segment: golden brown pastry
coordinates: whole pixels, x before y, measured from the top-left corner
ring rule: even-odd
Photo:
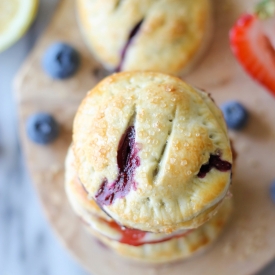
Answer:
[[[89,194],[108,215],[118,223],[129,228],[158,233],[169,233],[179,230],[196,228],[211,218],[224,198],[228,190],[231,180],[232,154],[225,124],[222,114],[208,94],[188,85],[178,78],[159,73],[147,72],[127,72],[113,75],[105,79],[90,91],[79,107],[75,118],[73,130],[73,149],[75,160],[75,166],[79,179]]]
[[[130,0],[126,1],[120,0],[77,0],[77,7],[79,24],[85,40],[97,59],[102,62],[105,67],[112,71],[148,70],[164,72],[179,75],[187,72],[196,62],[206,49],[209,43],[212,31],[211,0]]]
[[[99,239],[106,245],[111,248],[119,254],[130,259],[146,262],[157,263],[165,263],[177,260],[188,258],[204,250],[217,239],[230,217],[232,210],[232,199],[225,199],[215,216],[210,220],[197,229],[192,230],[184,236],[172,239],[162,242],[146,244],[138,246],[129,245],[109,239],[95,231],[90,226],[89,228],[90,232]]]
[[[105,215],[103,211],[94,204],[93,200],[89,198],[78,180],[76,171],[74,167],[74,158],[72,150],[70,148],[66,160],[66,178],[65,182],[66,190],[69,200],[73,208],[79,217],[84,221],[89,232],[115,251],[123,256],[136,260],[147,262],[162,263],[187,258],[203,250],[213,242],[219,235],[229,218],[232,211],[232,199],[225,199],[218,210],[216,215],[209,221],[200,227],[196,229],[175,232],[169,234],[157,233],[153,233],[130,229],[122,227]]]

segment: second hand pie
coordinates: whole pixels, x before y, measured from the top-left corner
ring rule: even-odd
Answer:
[[[121,71],[144,70],[158,71],[178,75],[182,75],[188,72],[195,64],[204,53],[211,39],[212,33],[212,23],[211,0],[129,0],[125,1],[121,0],[77,0],[77,10],[79,25],[84,38],[96,58],[109,70],[118,72]]]

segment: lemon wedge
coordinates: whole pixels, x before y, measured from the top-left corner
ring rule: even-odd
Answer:
[[[36,15],[38,7],[38,0],[0,0],[0,52],[6,49],[14,43],[20,38],[22,37],[29,27]]]

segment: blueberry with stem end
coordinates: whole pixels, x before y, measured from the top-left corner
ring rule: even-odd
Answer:
[[[46,51],[43,57],[42,62],[43,67],[46,72],[50,76],[55,79],[62,79],[67,78],[73,75],[77,70],[79,66],[80,62],[80,58],[78,52],[71,46],[65,43],[60,42],[56,42],[49,47]]]
[[[246,125],[248,121],[248,113],[244,106],[240,103],[235,101],[231,101],[224,103],[221,107],[226,123],[229,129],[238,130],[239,130],[243,129]]]
[[[57,137],[59,133],[59,127],[56,121],[50,114],[42,113],[36,113],[38,114],[31,115],[27,120],[26,125],[26,129],[28,137],[35,143],[44,145],[53,142]]]

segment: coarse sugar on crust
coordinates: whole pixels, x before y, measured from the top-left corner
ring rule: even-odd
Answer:
[[[78,176],[90,196],[94,198],[104,211],[120,224],[130,228],[153,232],[171,232],[181,229],[191,229],[199,226],[211,218],[227,193],[231,180],[232,153],[225,123],[221,112],[212,100],[208,94],[192,87],[178,78],[160,73],[150,72],[126,72],[112,75],[106,78],[89,92],[79,107],[75,118],[73,130],[73,149],[75,157],[75,165]]]

